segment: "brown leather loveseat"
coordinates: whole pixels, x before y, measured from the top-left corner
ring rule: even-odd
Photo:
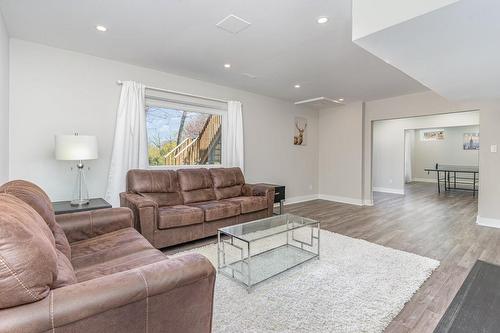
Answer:
[[[162,170],[130,170],[127,175],[127,192],[120,194],[121,206],[131,208],[134,212],[136,228],[157,248],[161,248],[205,237],[216,235],[219,228],[271,216],[273,211],[274,195],[274,188],[260,185],[246,184],[240,168],[196,168],[198,169]]]
[[[191,254],[174,258],[169,258],[156,249],[133,228],[132,212],[127,208],[117,208],[55,216],[51,202],[43,190],[31,183],[24,181],[12,181],[0,187],[0,332],[18,333],[45,332],[150,332],[195,333],[211,331],[212,311],[215,270],[204,256]]]

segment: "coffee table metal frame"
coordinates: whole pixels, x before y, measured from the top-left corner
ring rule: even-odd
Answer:
[[[217,256],[219,273],[243,285],[250,293],[254,286],[284,272],[313,259],[319,259],[320,255],[320,223],[321,222],[288,214],[276,216],[262,219],[241,224],[237,226],[259,223],[265,220],[276,219],[282,217],[287,218],[286,227],[284,230],[279,230],[275,233],[271,233],[258,238],[249,240],[240,235],[235,235],[227,231],[230,227],[218,229]],[[252,261],[270,251],[273,251],[285,247],[292,247],[308,254],[309,258],[298,262],[265,278],[254,283],[252,281]],[[252,244],[256,241],[275,236],[286,233],[286,243],[255,254],[251,254]],[[232,262],[226,262],[226,246],[230,246],[240,252],[240,259]],[[304,228],[310,228],[309,240],[300,240],[295,237],[295,232]],[[297,225],[289,222],[288,217],[303,219],[309,221],[305,224]],[[237,264],[245,265],[247,274],[242,270],[236,268]],[[234,273],[239,273],[245,279],[238,279]],[[236,244],[241,241],[242,245]],[[227,268],[231,273],[226,272]]]

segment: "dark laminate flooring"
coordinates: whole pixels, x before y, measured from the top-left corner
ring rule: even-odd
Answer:
[[[477,212],[477,199],[468,192],[449,192],[438,195],[435,184],[427,183],[414,183],[407,186],[405,196],[381,193],[375,193],[374,198],[375,205],[371,207],[363,207],[320,200],[316,200],[292,205],[285,206],[285,211],[291,213],[320,220],[322,228],[341,234],[362,239],[385,246],[414,253],[441,261],[441,265],[422,286],[387,328],[385,332],[433,332],[441,318],[477,259],[500,265],[500,229],[481,227],[475,224]],[[167,254],[187,249],[209,242],[215,242],[213,238],[175,248],[167,249]]]

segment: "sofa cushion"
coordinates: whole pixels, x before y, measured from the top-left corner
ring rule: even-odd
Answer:
[[[200,208],[182,205],[175,205],[177,206],[162,207],[159,209],[158,228],[161,229],[165,229],[184,226],[196,224],[203,223],[204,219],[204,211]]]
[[[158,206],[175,205],[179,205],[183,203],[179,185],[178,177],[176,172],[171,170],[130,170],[127,174],[127,192],[138,193],[156,202]]]
[[[44,298],[49,294],[57,275],[57,257],[54,239],[52,233],[44,220],[36,211],[23,201],[9,194],[0,194],[0,309],[19,305],[34,302]]]
[[[242,187],[245,183],[245,180],[240,168],[215,168],[209,169],[212,179],[214,186],[214,191],[218,200],[228,198],[236,197],[241,196],[242,192]]]
[[[210,201],[208,202],[201,202],[190,204],[190,206],[201,208],[204,212],[205,217],[205,221],[209,222],[239,215],[241,213],[240,204],[227,201]]]
[[[241,208],[241,213],[246,214],[244,213],[248,213],[255,212],[261,210],[268,209],[267,202],[267,196],[239,196],[241,197],[228,198],[223,201],[228,201],[240,204]]]
[[[63,230],[61,226],[56,222],[53,227],[53,233],[55,241],[56,249],[63,253],[68,259],[69,260],[71,260],[71,248],[68,241],[67,237]]]
[[[119,230],[95,237],[76,242],[71,244],[72,250],[72,264],[75,270],[78,282],[86,281],[92,279],[128,270],[146,265],[163,260],[167,258],[161,251],[154,249],[152,245],[141,235],[133,228],[125,228]]]
[[[56,249],[57,255],[57,278],[53,285],[53,288],[58,288],[66,286],[77,283],[75,272],[71,263],[69,259],[60,251]]]
[[[141,195],[147,199],[154,201],[159,207],[168,206],[178,205],[182,205],[183,204],[183,200],[181,195],[180,192],[170,193],[164,193],[160,192],[156,193],[151,193],[141,192],[140,195]]]
[[[207,169],[200,168],[198,169],[181,169],[177,171],[182,196],[185,204],[199,202],[215,200],[216,198],[210,173]]]
[[[38,186],[30,182],[22,180],[15,180],[4,184],[0,188],[0,192],[10,194],[18,198],[33,208],[44,220],[54,235],[56,247],[70,259],[71,257],[70,247],[67,239],[64,233],[56,221],[53,206],[47,194]]]

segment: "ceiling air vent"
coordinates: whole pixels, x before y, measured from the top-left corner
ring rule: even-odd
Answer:
[[[251,25],[251,23],[235,15],[231,14],[216,24],[216,26],[230,33],[236,34],[242,31],[247,28]]]
[[[298,105],[302,105],[312,107],[316,109],[322,109],[329,108],[337,106],[344,105],[345,104],[337,100],[325,97],[319,97],[315,98],[298,101],[293,104]]]

